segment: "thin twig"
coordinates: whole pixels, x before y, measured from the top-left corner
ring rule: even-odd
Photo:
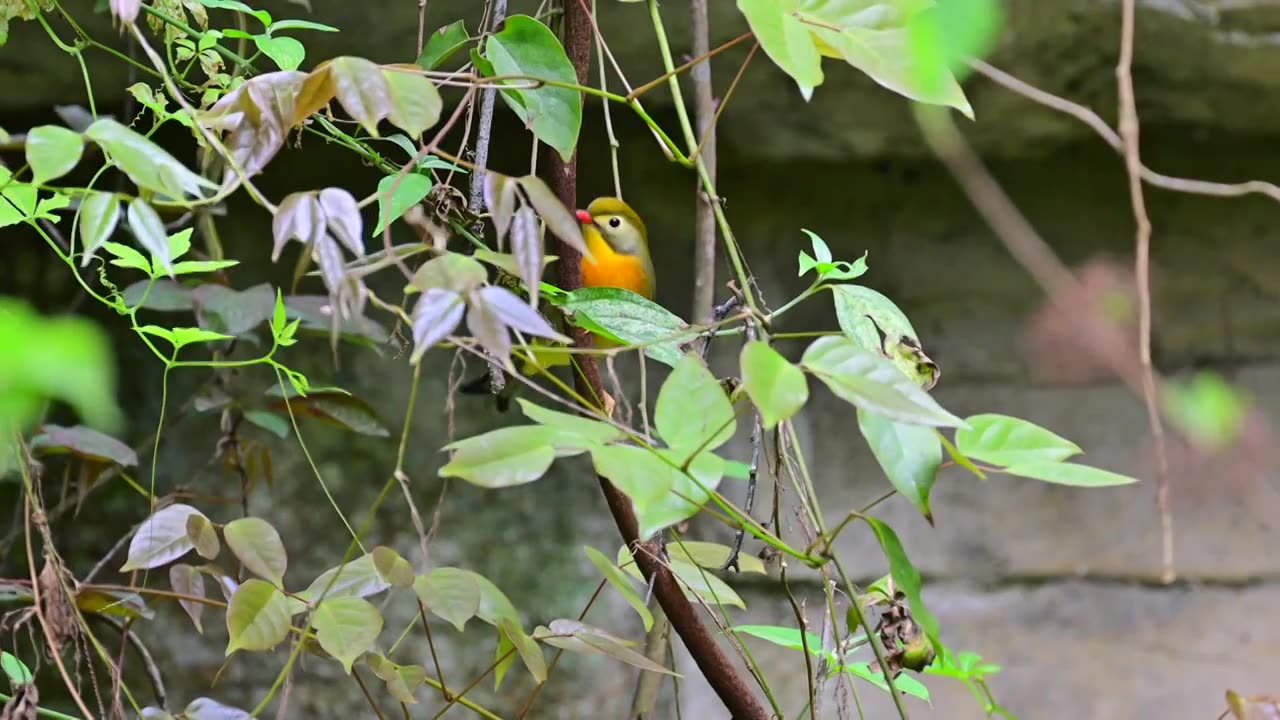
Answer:
[[[1044,91],[980,60],[971,60],[970,65],[978,72],[1011,91],[1044,106],[1074,117],[1087,125],[1117,152],[1124,152],[1124,140],[1111,126],[1090,108]],[[1171,176],[1158,173],[1140,164],[1139,169],[1143,180],[1152,186],[1183,193],[1221,197],[1239,197],[1251,194],[1262,194],[1280,203],[1280,187],[1268,182],[1255,180],[1238,183],[1219,183]]]
[[[497,92],[496,86],[488,84],[482,92],[478,131],[475,152],[475,168],[471,176],[469,206],[472,213],[479,215],[482,211],[483,190],[491,141],[492,123]],[[500,361],[486,352],[490,392],[495,396],[502,395],[507,382],[505,372]],[[494,0],[492,7],[493,13],[490,26],[493,32],[497,32],[505,21],[507,9],[507,0]]]
[[[707,322],[711,319],[714,301],[716,248],[716,221],[710,198],[700,187],[700,181],[695,180],[694,190],[696,197],[694,267],[695,271],[693,304],[690,320],[695,323]],[[712,83],[711,64],[709,60],[692,67],[690,73],[694,86],[695,120],[702,143],[693,151],[700,151],[711,181],[715,183],[717,162],[714,125],[715,107]],[[703,57],[709,53],[709,37],[707,0],[689,0],[693,57]]]
[[[1150,282],[1150,250],[1151,224],[1145,205],[1142,186],[1139,141],[1140,128],[1131,70],[1134,52],[1135,0],[1122,0],[1122,11],[1120,56],[1116,71],[1120,104],[1120,133],[1124,141],[1124,156],[1129,179],[1129,189],[1136,225],[1135,271],[1139,300],[1139,355],[1142,390],[1156,457],[1157,508],[1160,516],[1162,552],[1162,578],[1165,583],[1172,583],[1176,576],[1174,565],[1172,514],[1171,510],[1167,451],[1163,424],[1157,401],[1155,380],[1151,357],[1152,316]]]

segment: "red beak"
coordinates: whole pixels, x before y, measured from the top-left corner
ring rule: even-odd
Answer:
[[[588,211],[580,209],[576,211],[576,216],[582,224],[593,224],[593,219]]]

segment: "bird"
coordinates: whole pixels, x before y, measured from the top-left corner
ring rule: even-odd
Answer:
[[[650,300],[654,299],[656,292],[656,278],[649,250],[647,229],[642,219],[627,203],[617,197],[599,197],[592,201],[587,208],[576,212],[591,258],[584,258],[582,265],[584,287],[614,287],[629,290]]]
[[[628,290],[649,300],[656,297],[656,276],[649,250],[647,228],[638,213],[619,197],[603,196],[590,201],[586,209],[579,209],[575,213],[591,256],[582,258],[583,286],[591,288],[618,288]],[[520,371],[527,375],[533,375],[539,369],[571,364],[571,353],[556,351],[556,347],[536,342],[533,347],[533,362],[525,362]],[[519,383],[508,381],[503,391],[495,396],[499,412],[505,412]],[[459,389],[466,394],[481,394],[489,391],[487,374],[467,383]],[[596,347],[613,347],[617,344],[596,334],[594,338]]]

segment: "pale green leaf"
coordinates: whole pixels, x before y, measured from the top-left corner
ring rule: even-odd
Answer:
[[[1059,462],[1083,452],[1078,445],[1048,430],[1026,420],[1001,414],[990,413],[971,416],[965,419],[968,427],[957,430],[955,441],[958,450],[969,457],[1000,466],[1004,466],[1029,462]]]
[[[287,558],[285,549],[278,533],[272,525],[263,519],[255,517],[246,517],[234,520],[223,527],[223,534],[229,548],[249,571],[280,586],[287,567]]]
[[[740,356],[741,375],[744,388],[760,412],[761,421],[766,430],[772,430],[778,423],[796,415],[808,399],[807,381],[801,370],[789,362],[766,342],[754,340],[744,346]]]
[[[858,408],[859,427],[877,460],[893,487],[921,511],[929,523],[933,522],[929,499],[942,459],[942,448],[937,431],[930,427],[896,422],[870,411]]]
[[[229,656],[237,650],[261,651],[272,649],[286,638],[292,616],[290,599],[274,586],[266,581],[254,578],[246,581],[236,590],[227,608],[226,621],[229,639],[225,654]]]
[[[31,168],[33,184],[42,185],[51,180],[56,180],[71,171],[78,163],[83,152],[83,139],[80,134],[63,127],[52,125],[42,125],[31,129],[27,134],[26,145],[26,157]]]
[[[372,647],[382,629],[383,617],[375,607],[364,599],[353,597],[336,597],[324,599],[315,609],[314,626],[321,647],[340,662],[349,675],[355,660]]]

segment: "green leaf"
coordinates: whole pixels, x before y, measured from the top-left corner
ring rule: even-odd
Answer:
[[[589,546],[584,546],[584,550],[592,563],[623,598],[640,616],[646,632],[651,631],[654,621],[652,614],[633,586],[627,575],[603,554]]]
[[[858,407],[873,411],[893,420],[915,424],[946,427],[963,427],[965,422],[944,409],[929,395],[886,359],[863,350],[852,340],[842,337],[828,337],[819,338],[806,350],[801,364],[822,380],[836,395]]]
[[[52,454],[69,453],[81,459],[99,463],[113,463],[125,467],[137,466],[138,460],[136,452],[119,440],[109,435],[85,426],[64,427],[54,424],[44,424],[39,434],[32,438],[30,444],[32,450],[39,456]]]
[[[416,578],[413,584],[414,591],[427,609],[434,614],[452,625],[460,632],[464,630],[467,621],[479,613],[481,598],[481,586],[476,582],[474,573],[456,568],[443,567]]]
[[[385,546],[378,546],[371,553],[375,567],[380,575],[395,588],[408,588],[414,584],[414,575],[412,567],[408,561],[392,548]]]
[[[895,422],[872,412],[858,408],[858,420],[860,429],[893,487],[919,509],[932,525],[933,520],[929,499],[942,458],[942,449],[937,431],[929,427]]]
[[[806,101],[810,98],[814,89],[823,82],[824,77],[821,68],[821,58],[809,28],[791,13],[796,4],[793,0],[738,0],[737,7],[745,16],[760,46],[775,64],[794,79]]]
[[[366,554],[343,565],[337,566],[326,571],[319,576],[298,596],[304,600],[311,602],[317,601],[332,581],[333,584],[324,598],[343,597],[368,597],[388,589],[390,585],[377,570],[372,554]]]
[[[977,466],[963,453],[940,431],[935,430],[939,440],[946,451],[951,458],[958,466],[963,467],[968,470],[980,479],[985,480],[987,477],[983,470]]]
[[[388,117],[391,123],[402,129],[412,138],[417,138],[427,129],[435,125],[439,118],[442,107],[442,101],[438,89],[431,81],[419,74],[420,70],[416,65],[393,65],[382,69],[383,74],[389,89],[390,110]]]
[[[281,399],[273,400],[269,405],[270,409],[287,415],[290,406],[294,413],[314,418],[336,427],[363,435],[375,437],[387,437],[390,433],[368,402],[340,388],[308,388],[306,397],[298,397],[296,387],[287,393],[288,403]],[[281,398],[281,389],[274,385],[265,393],[272,398]],[[297,379],[290,375],[291,381]]]
[[[138,269],[151,276],[151,265],[144,256],[134,248],[114,242],[103,242],[101,247],[115,257],[110,263],[119,267]]]
[[[243,335],[254,330],[273,316],[275,291],[269,283],[261,283],[241,291],[216,283],[205,283],[192,290],[191,296],[201,328],[233,336]]]
[[[965,419],[969,427],[959,429],[956,434],[956,447],[966,456],[1001,466],[1033,462],[1059,462],[1083,452],[1078,445],[1026,420],[1005,415],[991,413],[971,416]]]
[[[716,543],[686,540],[682,539],[667,546],[667,551],[672,558],[681,559],[701,567],[718,571],[728,560],[731,550],[728,546]],[[740,554],[738,558],[739,572],[765,574],[764,562],[754,555]]]
[[[231,521],[223,529],[223,534],[228,546],[246,568],[251,572],[270,581],[277,586],[282,585],[283,577],[287,567],[287,556],[282,542],[278,533],[272,525],[263,519],[255,517],[246,517]]]
[[[680,340],[671,338],[689,329],[685,322],[661,306],[638,295],[623,289],[602,287],[581,289],[571,292],[561,305],[563,309],[572,314],[573,323],[618,343],[628,345],[644,345],[644,352],[648,357],[674,368],[681,357]]]
[[[678,581],[685,596],[695,600],[700,599],[708,603],[745,608],[745,604],[733,590],[712,572],[687,561],[673,558],[668,565]],[[628,549],[624,544],[619,550],[617,564],[627,572],[643,582],[643,576]]]
[[[248,15],[257,19],[265,26],[270,26],[272,22],[272,16],[265,10],[256,10],[252,8],[244,3],[237,0],[196,0],[202,5],[208,8],[217,9],[224,9],[243,14]]]
[[[411,172],[402,177],[397,187],[396,182],[399,176],[393,175],[384,176],[378,185],[378,220],[372,237],[380,237],[387,225],[403,216],[409,209],[423,200],[430,192],[433,186],[431,178],[425,175]]]
[[[455,451],[453,457],[438,473],[440,477],[458,477],[481,487],[492,488],[508,487],[533,482],[542,477],[555,459],[556,453],[552,444],[557,434],[553,428],[533,425],[502,428],[447,445],[444,449]]]
[[[485,44],[484,54],[498,76],[523,76],[569,84],[577,84],[576,74],[555,34],[545,25],[526,15],[508,16],[502,30],[488,39]],[[545,85],[534,89],[503,89],[501,93],[504,100],[539,140],[556,149],[567,163],[576,145],[582,120],[581,99],[578,91],[568,88]],[[530,80],[510,80],[504,84],[530,85]]]
[[[126,287],[122,293],[125,305],[130,308],[139,306],[151,310],[166,312],[184,312],[192,310],[191,292],[189,288],[175,281],[164,278],[156,280],[146,279],[137,281]],[[183,263],[176,263],[175,268]]]
[[[161,566],[179,558],[195,547],[188,535],[187,530],[188,518],[193,515],[204,517],[200,511],[188,505],[175,503],[156,512],[140,525],[131,539],[126,562],[119,571],[126,572],[137,569],[148,569]]]
[[[878,670],[871,670],[869,662],[858,662],[840,666],[839,671],[858,677],[870,683],[887,692],[889,688],[882,671]],[[927,687],[910,675],[903,673],[894,678],[894,688],[900,692],[917,697],[928,702],[930,697]]]
[[[145,201],[138,199],[129,204],[127,213],[128,225],[140,245],[150,253],[153,277],[158,277],[162,270],[172,278],[173,272],[168,239],[163,222],[156,211]]]
[[[253,38],[258,51],[272,59],[281,70],[287,71],[296,70],[302,63],[306,55],[305,48],[302,43],[295,39],[287,36],[273,37],[258,35]]]
[[[686,353],[680,360],[659,391],[654,414],[655,425],[660,436],[677,454],[683,453],[685,457],[704,451],[714,450],[732,438],[737,426],[733,407],[718,380],[713,376],[703,360],[695,353]]]
[[[843,332],[865,350],[876,353],[889,354],[889,345],[902,342],[904,337],[919,344],[918,337],[908,318],[888,297],[868,287],[850,284],[831,285],[838,322]]]
[[[497,625],[500,633],[510,641],[516,649],[519,656],[536,683],[542,684],[546,681],[547,673],[547,667],[541,647],[528,635],[524,633],[518,622],[506,617],[499,619]]]
[[[71,316],[42,316],[23,300],[0,295],[0,348],[0,377],[5,385],[0,395],[0,423],[12,430],[24,431],[45,411],[41,408],[49,398],[69,403],[89,426],[109,431],[120,424],[123,415],[116,403],[116,366],[108,337],[98,325],[84,318]],[[0,444],[0,453],[4,453],[10,434]],[[0,466],[14,457],[6,454]]]
[[[1055,461],[1025,461],[1013,464],[1004,469],[1006,473],[1057,484],[1081,487],[1105,487],[1132,484],[1140,481],[1135,478],[1092,467],[1073,463],[1056,462]]]
[[[372,647],[382,629],[383,617],[375,607],[364,599],[352,597],[325,598],[315,609],[314,626],[321,647],[340,662],[349,675],[355,660]]]
[[[194,545],[196,552],[202,557],[211,560],[216,558],[221,548],[218,536],[210,520],[203,515],[195,514],[187,517],[186,528],[187,536]]]
[[[526,416],[539,424],[559,431],[554,443],[561,453],[589,450],[595,445],[601,445],[621,440],[625,434],[617,428],[602,421],[557,411],[542,407],[522,398],[516,398]]]
[[[289,421],[274,413],[264,410],[247,410],[243,412],[245,419],[279,438],[289,438]]]
[[[120,214],[120,201],[118,196],[113,193],[93,191],[82,199],[78,229],[82,246],[82,254],[81,266],[86,267],[96,251],[113,233],[118,223]],[[149,273],[149,268],[142,268]]]
[[[816,269],[820,279],[829,280],[853,280],[869,271],[866,260],[867,253],[853,263],[845,261],[834,261],[827,245],[818,235],[807,229],[801,231],[810,237],[815,256],[811,257],[801,250],[799,258],[800,277],[812,270]]]
[[[324,24],[305,20],[291,19],[287,19],[268,24],[268,31],[274,33],[279,31],[293,29],[335,33],[340,32],[339,28]]]
[[[520,624],[520,615],[504,593],[485,577],[476,573],[470,573],[480,590],[481,601],[477,615],[483,621],[496,627],[499,620],[505,618]]]
[[[535,637],[539,640],[553,646],[569,651],[604,655],[646,671],[677,677],[681,676],[627,647],[628,642],[614,636],[598,628],[576,620],[558,619],[552,621],[549,628],[539,627],[535,632]]]
[[[1249,400],[1216,373],[1200,372],[1187,382],[1165,382],[1161,388],[1161,401],[1164,411],[1175,424],[1194,441],[1215,450],[1220,450],[1232,444],[1238,437],[1246,419],[1251,404]]]
[[[786,648],[803,651],[807,642],[808,653],[821,657],[824,653],[821,638],[810,632],[786,627],[766,625],[743,625],[732,627],[733,631],[753,636]]]
[[[180,198],[187,194],[199,197],[201,189],[216,190],[218,186],[200,175],[189,170],[170,154],[145,137],[112,119],[104,117],[94,122],[85,132],[85,136],[97,143],[107,154],[112,162],[128,175],[131,180],[141,188],[173,198]]]
[[[253,578],[246,581],[237,588],[227,608],[226,621],[229,639],[225,654],[229,656],[237,650],[262,651],[272,649],[286,638],[290,624],[292,605],[289,598],[273,585],[263,580]]]
[[[888,561],[891,575],[897,588],[906,595],[913,618],[924,632],[939,655],[943,654],[944,649],[939,639],[939,626],[936,618],[925,605],[921,596],[922,583],[919,573],[910,561],[893,529],[881,520],[868,516],[862,518],[870,525],[877,538]]]
[[[459,19],[448,25],[440,27],[429,36],[416,63],[425,70],[434,70],[445,62],[468,42],[469,38],[463,20]]]
[[[26,157],[32,172],[32,184],[42,185],[49,181],[59,178],[71,171],[79,163],[83,150],[83,139],[80,134],[63,127],[51,125],[43,125],[31,129],[27,134],[26,147]]]
[[[607,445],[593,448],[591,452],[596,473],[606,478],[619,490],[629,497],[637,512],[642,514],[656,501],[668,494],[682,476],[680,470],[670,465],[651,450],[629,445]]]
[[[948,70],[938,74],[935,69],[923,69],[916,67],[919,60],[911,51],[907,27],[927,4],[919,2],[900,2],[889,8],[868,9],[864,3],[834,3],[827,0],[803,0],[798,8],[797,17],[818,41],[817,48],[823,55],[842,59],[863,72],[883,87],[917,102],[955,107],[972,120],[973,112],[958,83]],[[922,78],[933,82],[922,83]]]
[[[967,60],[984,57],[993,47],[1003,19],[999,0],[937,0],[933,7],[915,15],[908,25],[909,49],[913,57],[914,81],[924,92],[935,93],[943,91],[954,75],[962,78],[970,72]]]
[[[16,687],[33,681],[33,677],[27,666],[18,658],[14,655],[6,651],[0,651],[0,669],[8,679],[12,687]]]
[[[234,339],[232,336],[196,328],[185,327],[168,329],[150,325],[138,328],[138,331],[164,338],[177,349],[189,344],[220,341]]]
[[[665,528],[694,516],[709,499],[708,492],[717,488],[723,476],[724,460],[710,452],[704,452],[697,455],[689,465],[687,472],[676,475],[671,491],[662,497],[646,506],[643,511],[637,509],[637,518],[639,522],[641,536],[647,538]],[[671,451],[663,449],[658,452],[674,464],[684,460]]]
[[[771,430],[780,422],[794,416],[803,406],[808,398],[807,380],[801,370],[789,362],[766,342],[754,340],[744,346],[740,356],[742,382],[748,394],[760,412],[763,425],[766,430]]]

